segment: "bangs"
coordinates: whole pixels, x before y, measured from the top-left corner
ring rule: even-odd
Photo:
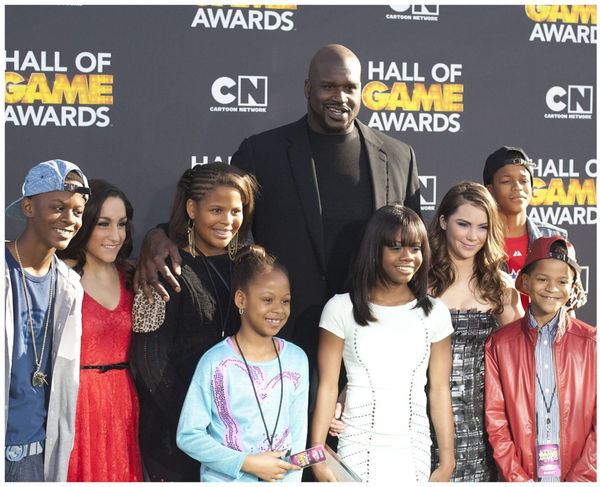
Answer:
[[[426,230],[421,220],[415,220],[411,218],[406,214],[400,214],[395,219],[395,225],[386,227],[383,231],[382,240],[382,244],[387,247],[400,246],[406,247],[413,246],[419,246],[423,247],[427,239]],[[401,231],[401,240],[398,242],[398,231]]]

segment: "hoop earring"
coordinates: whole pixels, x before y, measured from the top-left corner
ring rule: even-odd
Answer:
[[[238,238],[239,234],[237,232],[233,238],[232,238],[227,246],[227,250],[229,258],[231,261],[235,260],[236,255],[238,250],[238,245],[239,241]]]
[[[239,313],[241,316],[244,312],[244,308],[238,308]]]
[[[195,236],[194,228],[194,224],[193,220],[189,219],[188,222],[187,230],[188,246],[190,250],[191,255],[195,258],[196,257]]]

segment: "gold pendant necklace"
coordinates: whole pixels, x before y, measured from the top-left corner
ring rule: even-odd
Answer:
[[[38,357],[34,331],[29,292],[27,287],[25,274],[18,250],[18,237],[15,241],[15,250],[22,277],[23,287],[25,296],[28,315],[28,319],[32,340],[36,369],[33,374],[32,379],[32,385],[35,387],[42,387],[49,384],[46,379],[47,375],[40,371],[41,368],[45,349],[53,296],[54,280],[54,261],[52,260],[50,268],[51,276],[50,286],[48,307],[45,320],[41,354],[39,358]]]

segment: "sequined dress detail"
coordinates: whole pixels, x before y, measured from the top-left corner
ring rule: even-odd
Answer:
[[[121,482],[143,481],[138,435],[139,406],[137,393],[129,369],[113,369],[102,373],[97,369],[81,369],[76,418],[75,440],[69,463],[68,482],[88,482],[92,481]],[[81,365],[104,365],[128,362],[132,327],[131,314],[133,294],[125,288],[124,276],[120,274],[120,302],[114,310],[108,310],[85,292],[82,305]]]
[[[484,345],[487,338],[498,326],[495,318],[491,313],[474,310],[462,310],[450,309],[454,332],[452,339],[452,350],[453,364],[451,378],[452,405],[455,425],[455,445],[456,467],[452,477],[453,482],[484,482],[496,480],[497,472],[485,428],[484,395]],[[439,464],[439,453],[432,429],[433,442],[432,451],[432,470]]]

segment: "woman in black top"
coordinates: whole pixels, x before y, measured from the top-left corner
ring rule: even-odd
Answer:
[[[186,170],[178,182],[168,230],[170,238],[178,245],[182,259],[180,281],[181,293],[173,293],[167,303],[154,293],[154,304],[149,304],[141,291],[135,297],[133,313],[134,319],[131,358],[131,364],[140,398],[140,445],[144,467],[150,481],[198,481],[200,464],[179,450],[176,444],[176,432],[180,411],[195,368],[202,354],[226,336],[234,334],[239,326],[239,317],[235,310],[230,290],[230,264],[237,250],[238,239],[244,239],[250,228],[257,185],[254,178],[236,167],[223,163],[213,163]]]

